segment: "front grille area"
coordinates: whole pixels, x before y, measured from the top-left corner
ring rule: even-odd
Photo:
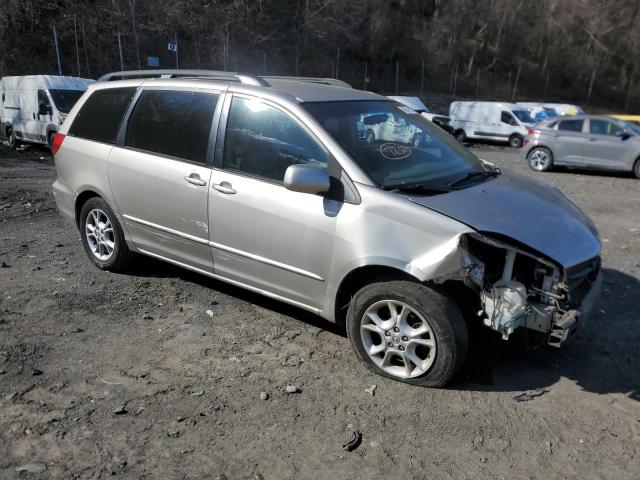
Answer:
[[[572,308],[578,307],[584,298],[589,292],[599,273],[601,268],[601,258],[598,256],[570,268],[566,270],[566,276],[569,292],[569,303]]]

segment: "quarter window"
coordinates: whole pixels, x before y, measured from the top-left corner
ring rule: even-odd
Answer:
[[[78,113],[69,130],[69,135],[107,143],[114,143],[125,112],[135,92],[135,88],[98,89],[88,98]]]
[[[293,119],[278,109],[258,101],[235,97],[232,102],[226,131],[223,164],[223,168],[233,170],[255,176],[278,181],[283,181],[286,169],[293,164],[308,164],[326,168],[328,161],[328,156],[315,140]]]
[[[607,135],[619,135],[623,133],[624,129],[620,126],[613,122],[607,120],[599,119],[590,119],[590,134]]]
[[[212,121],[218,95],[204,92],[157,90],[148,90],[142,92],[128,122],[125,146],[204,164],[206,160]]]
[[[559,122],[558,126],[558,130],[563,131],[578,132],[582,132],[583,128],[584,120],[580,119],[576,119],[574,120],[563,120]]]

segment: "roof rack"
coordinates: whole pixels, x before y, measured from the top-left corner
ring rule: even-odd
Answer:
[[[180,78],[222,80],[234,80],[247,85],[260,86],[266,87],[270,86],[267,80],[289,80],[301,82],[329,85],[352,88],[350,84],[340,80],[332,78],[281,76],[262,76],[233,72],[210,70],[186,69],[157,69],[155,70],[144,70],[118,71],[105,74],[98,79],[98,82],[111,81],[129,79],[160,78]]]
[[[309,83],[315,83],[320,84],[337,86],[349,88],[353,88],[350,84],[341,80],[333,78],[307,77],[285,76],[261,76],[262,79],[269,80],[290,80]]]
[[[268,82],[259,77],[254,75],[232,72],[209,70],[177,69],[168,69],[164,70],[144,70],[122,71],[108,73],[102,76],[98,80],[99,82],[129,79],[152,78],[198,78],[233,79],[245,84],[257,86],[269,86]]]

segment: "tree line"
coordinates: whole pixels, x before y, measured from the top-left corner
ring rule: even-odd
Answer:
[[[158,57],[161,68],[175,68],[176,54],[167,50],[168,43],[177,43],[180,68],[209,68],[277,75],[336,76],[358,87],[388,93],[444,93],[456,96],[498,99],[559,100],[631,111],[640,107],[639,75],[637,58],[640,45],[639,0],[200,0],[1,0],[0,5],[0,76],[58,72],[53,30],[57,32],[63,74],[95,78],[104,73],[121,69],[148,68],[148,57]]]

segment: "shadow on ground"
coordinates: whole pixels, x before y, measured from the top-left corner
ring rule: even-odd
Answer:
[[[640,401],[640,371],[636,368],[640,361],[637,347],[640,341],[640,280],[614,269],[605,269],[605,290],[591,317],[583,324],[577,334],[561,348],[545,346],[533,349],[522,341],[506,342],[487,329],[481,328],[472,333],[472,348],[466,365],[452,388],[462,390],[493,391],[521,391],[552,387],[562,376],[576,382],[584,390],[600,394],[621,393]],[[165,277],[182,279],[279,313],[340,336],[346,337],[344,328],[328,322],[312,313],[217,280],[213,279],[146,257],[141,257],[130,274],[143,277]]]

